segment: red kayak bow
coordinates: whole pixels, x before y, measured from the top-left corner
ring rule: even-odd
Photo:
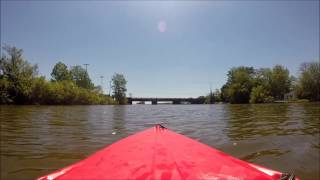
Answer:
[[[56,179],[63,180],[84,179],[93,180],[108,179],[112,180],[133,179],[143,180],[146,179],[150,180],[157,179],[170,180],[191,179],[189,180],[198,179],[213,180],[220,179],[232,180],[253,179],[261,180],[288,179],[294,179],[294,176],[275,171],[240,160],[182,135],[173,132],[160,125],[153,127],[123,139],[103,149],[83,160],[53,173],[39,178],[39,180],[51,180]]]

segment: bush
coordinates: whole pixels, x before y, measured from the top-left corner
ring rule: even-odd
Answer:
[[[114,100],[109,97],[94,91],[79,87],[72,81],[63,81],[59,82],[48,82],[48,85],[46,89],[47,93],[47,95],[45,99],[45,103],[48,104],[79,104],[83,105],[98,104],[114,104]]]
[[[1,78],[0,81],[0,104],[8,104],[13,102],[11,98],[10,97],[9,92],[8,94],[8,89],[10,85],[10,82],[7,80],[3,78]]]
[[[45,79],[45,77],[38,77],[33,80],[31,84],[32,84],[32,88],[31,86],[32,91],[30,95],[30,103],[35,104],[43,104],[45,101],[46,96],[47,98],[46,86],[47,88],[48,84]]]

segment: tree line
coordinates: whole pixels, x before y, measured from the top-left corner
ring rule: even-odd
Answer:
[[[114,74],[112,81],[113,96],[103,94],[102,87],[100,86],[95,86],[92,82],[86,69],[78,65],[73,66],[69,69],[64,63],[58,62],[53,68],[51,74],[51,80],[46,80],[45,76],[38,76],[38,65],[33,65],[23,58],[23,50],[15,47],[8,46],[4,46],[3,49],[6,53],[1,56],[0,63],[0,104],[62,104],[68,105],[71,104],[126,104],[126,80],[122,74]]]
[[[205,97],[205,103],[223,102],[236,103],[268,103],[281,100],[298,101],[303,99],[305,101],[320,101],[320,61],[314,62],[302,63],[300,66],[300,72],[298,77],[290,76],[289,70],[283,66],[279,65],[276,65],[272,68],[264,68],[256,69],[252,67],[247,67],[243,66],[231,68],[227,74],[227,82],[220,88],[222,89],[211,92]]]
[[[62,62],[56,63],[52,70],[50,80],[38,75],[38,66],[31,64],[22,57],[23,51],[15,47],[8,46],[4,46],[3,49],[6,53],[1,56],[0,63],[0,104],[127,104],[126,93],[126,80],[123,74],[115,73],[112,78],[112,85],[113,95],[107,95],[103,94],[102,87],[93,84],[86,69],[78,65],[69,67]],[[298,77],[290,76],[289,70],[283,66],[277,64],[272,68],[256,68],[243,66],[231,68],[227,74],[227,82],[219,89],[214,92],[210,92],[207,96],[200,96],[204,103],[211,104],[217,102],[242,103],[267,103],[279,100],[295,100],[304,99],[310,101],[320,101],[320,62],[314,62],[302,63],[300,66],[300,73]]]

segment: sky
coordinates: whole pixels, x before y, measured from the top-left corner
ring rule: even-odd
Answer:
[[[287,67],[292,75],[298,76],[298,67],[302,62],[319,61],[319,1],[170,1],[18,1],[14,1],[1,1],[1,45],[10,45],[23,49],[25,58],[31,63],[39,65],[39,74],[51,78],[50,74],[55,63],[62,60],[68,67],[89,63],[88,71],[91,78],[96,85],[103,85],[105,93],[109,93],[109,83],[113,73],[123,73],[127,81],[127,94],[136,97],[197,97],[209,93],[210,89],[220,89],[227,79],[226,75],[229,69],[236,66],[271,67],[277,64]],[[104,76],[101,82],[100,76]]]

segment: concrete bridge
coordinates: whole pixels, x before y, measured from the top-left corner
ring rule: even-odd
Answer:
[[[152,105],[158,104],[159,101],[171,101],[173,105],[174,104],[180,104],[184,103],[197,104],[203,104],[205,99],[201,97],[197,98],[165,98],[147,97],[128,97],[127,100],[128,100],[128,104],[132,104],[133,101],[137,101],[141,102],[150,101]]]

